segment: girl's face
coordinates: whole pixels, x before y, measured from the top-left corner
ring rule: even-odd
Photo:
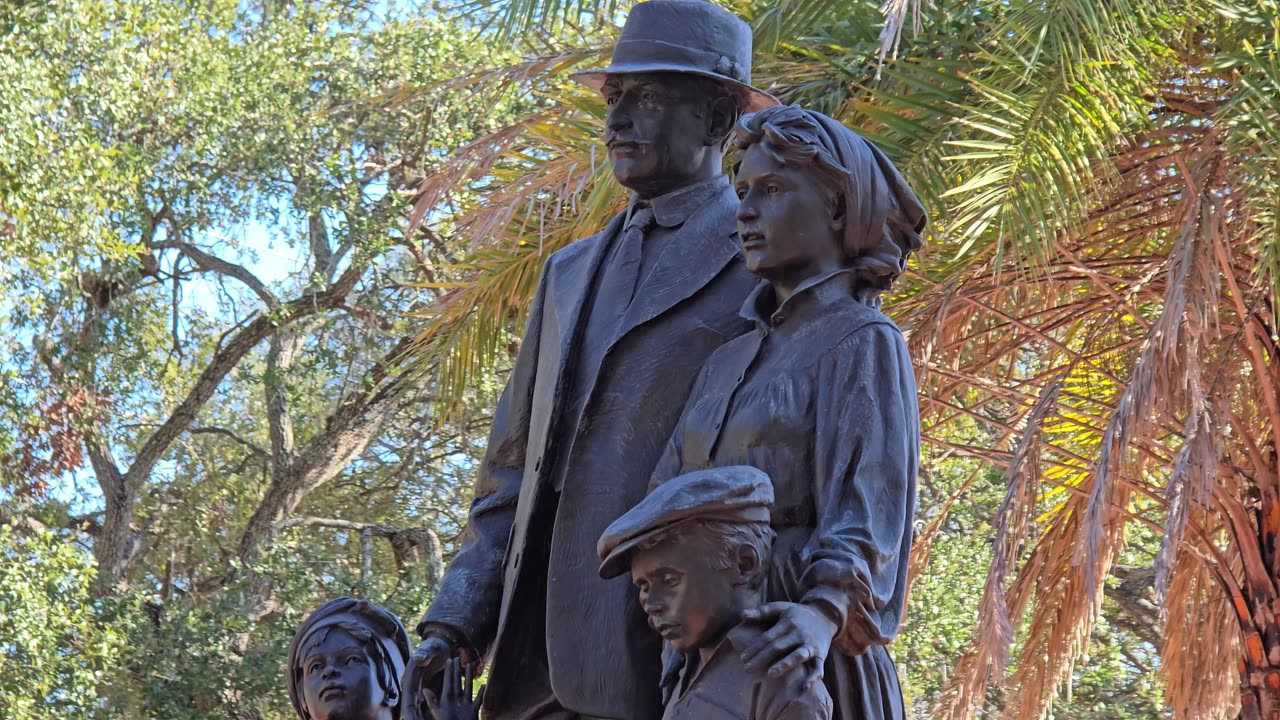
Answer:
[[[376,717],[384,706],[385,695],[376,679],[376,667],[363,644],[344,629],[332,628],[327,631],[323,641],[309,649],[302,660],[302,682],[304,705],[314,720],[359,720]]]
[[[739,237],[748,269],[753,273],[768,280],[785,282],[793,286],[804,279],[841,268],[844,260],[840,240],[844,222],[828,200],[829,194],[818,174],[810,168],[797,168],[780,163],[762,142],[746,148],[736,179],[736,190],[741,203],[737,217]]]

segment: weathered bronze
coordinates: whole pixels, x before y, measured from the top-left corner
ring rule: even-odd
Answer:
[[[867,720],[904,717],[898,678],[884,645],[896,635],[904,607],[919,452],[919,426],[915,381],[908,349],[896,325],[879,311],[879,296],[904,269],[908,256],[920,247],[926,214],[891,162],[873,145],[824,115],[794,107],[774,107],[743,118],[734,137],[743,153],[736,181],[739,198],[738,229],[748,268],[764,279],[741,309],[756,329],[715,351],[698,377],[681,420],[651,480],[653,488],[692,470],[727,465],[751,465],[771,476],[775,495],[771,522],[778,535],[766,583],[768,604],[742,612],[745,618],[773,628],[743,650],[742,659],[748,672],[790,673],[799,667],[828,687],[838,720]]]
[[[475,690],[475,663],[467,663],[464,670],[462,661],[457,658],[452,658],[447,661],[443,675],[442,689],[438,695],[430,690],[423,690],[423,703],[428,707],[432,720],[478,720],[484,696],[486,692],[486,685]]]
[[[750,328],[735,312],[755,282],[742,264],[733,234],[737,202],[722,172],[722,147],[741,110],[770,104],[771,97],[750,87],[751,29],[738,18],[704,0],[654,0],[636,5],[627,20],[611,67],[578,78],[603,92],[609,106],[605,139],[616,180],[635,193],[630,207],[600,233],[553,253],[544,267],[516,364],[496,411],[467,526],[458,551],[418,629],[423,638],[406,684],[416,689],[436,683],[447,659],[491,660],[484,707],[487,718],[569,718],[579,716],[642,720],[660,717],[660,646],[625,579],[602,581],[596,574],[595,542],[606,526],[644,496],[647,478],[675,424],[698,369],[713,350]]]
[[[295,710],[302,720],[395,720],[401,717],[401,679],[410,655],[408,636],[402,624],[392,613],[365,600],[338,598],[318,608],[299,627],[289,648],[288,691]]]
[[[832,701],[823,683],[812,681],[803,666],[775,673],[749,672],[740,654],[760,641],[768,628],[745,620],[748,612],[759,609],[774,535],[769,523],[774,497],[769,477],[756,468],[728,466],[690,473],[668,481],[612,524],[599,539],[600,574],[607,579],[629,571],[650,625],[669,643],[675,660],[663,683],[667,698],[664,720],[698,720],[709,718],[748,720],[829,720],[832,710]]]

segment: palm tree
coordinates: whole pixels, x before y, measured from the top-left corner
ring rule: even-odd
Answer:
[[[926,439],[935,447],[1001,465],[1007,483],[977,625],[968,650],[958,659],[934,716],[968,718],[981,711],[988,687],[1004,687],[1008,717],[1042,719],[1084,657],[1107,590],[1106,579],[1131,533],[1158,538],[1156,593],[1164,616],[1162,658],[1166,703],[1176,717],[1280,718],[1280,453],[1280,331],[1276,317],[1280,271],[1280,6],[1276,0],[1028,0],[874,3],[867,0],[743,0],[724,3],[756,27],[759,84],[858,127],[893,155],[935,214],[929,248],[888,307],[908,336],[918,369]],[[467,82],[526,91],[543,100],[519,122],[461,150],[420,190],[415,225],[453,200],[448,226],[469,248],[466,265],[442,269],[444,294],[426,321],[413,355],[416,371],[438,375],[454,395],[499,357],[548,253],[594,231],[624,200],[594,151],[604,108],[565,79],[569,70],[607,56],[615,16],[629,4],[610,0],[511,0],[496,8],[496,32],[540,43],[535,59]],[[913,567],[926,569],[932,541],[966,484],[919,534]],[[979,442],[958,441],[952,426],[976,421],[990,433]]]

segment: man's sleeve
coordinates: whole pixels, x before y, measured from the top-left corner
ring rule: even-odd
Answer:
[[[419,635],[438,632],[483,656],[493,641],[496,631],[503,587],[503,571],[524,473],[541,330],[549,261],[543,269],[514,368],[495,411],[483,461],[479,467],[467,524],[461,536],[459,549],[442,579],[439,590],[418,627]]]

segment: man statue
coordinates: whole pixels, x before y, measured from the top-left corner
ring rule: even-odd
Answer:
[[[742,265],[735,236],[736,197],[722,171],[723,148],[739,115],[777,102],[750,85],[751,33],[744,21],[705,0],[652,0],[635,5],[628,18],[609,67],[574,77],[603,94],[608,106],[605,140],[615,178],[634,193],[630,207],[599,234],[559,250],[546,262],[513,372],[497,408],[461,545],[418,629],[422,638],[408,682],[417,685],[435,680],[449,658],[490,660],[484,715],[493,720],[591,717],[631,720],[661,718],[661,647],[625,578],[603,581],[597,575],[596,541],[607,525],[644,497],[648,479],[678,419],[697,373],[711,351],[749,328],[737,312],[755,282]]]

